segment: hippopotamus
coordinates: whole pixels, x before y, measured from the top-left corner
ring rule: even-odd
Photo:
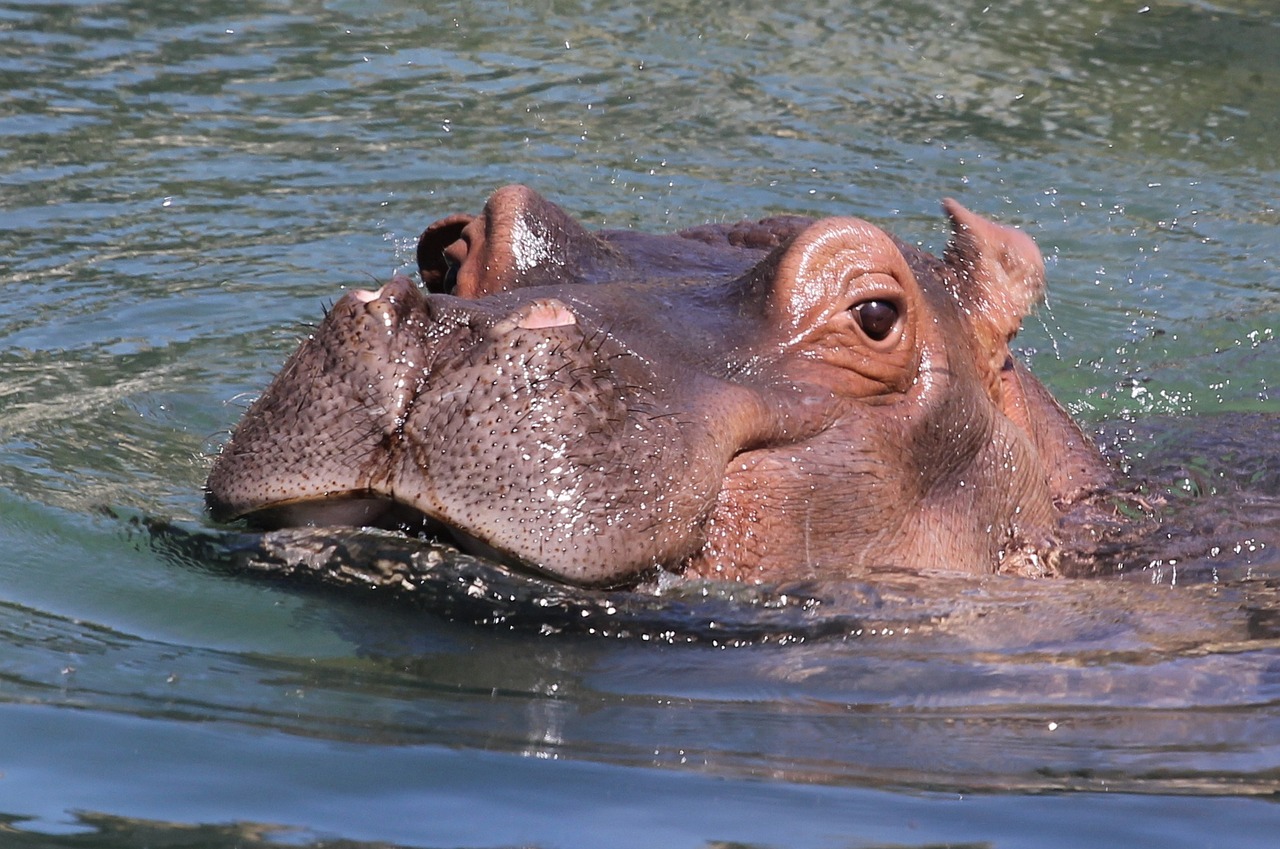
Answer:
[[[785,217],[700,226],[666,235],[591,230],[529,188],[514,185],[494,192],[480,214],[452,214],[428,226],[416,248],[420,283],[398,274],[376,290],[352,289],[332,306],[235,428],[207,477],[207,505],[216,521],[244,519],[258,526],[386,526],[442,536],[472,554],[583,587],[626,586],[661,573],[704,579],[754,582],[863,575],[885,568],[1035,575],[1053,572],[1062,518],[1072,505],[1111,482],[1112,470],[1061,406],[1010,350],[1010,342],[1045,291],[1043,257],[1030,236],[944,200],[951,236],[939,258],[862,219]]]

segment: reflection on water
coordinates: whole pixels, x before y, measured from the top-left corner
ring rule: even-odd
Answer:
[[[1127,843],[1270,845],[1280,824],[1272,799],[1280,779],[1277,618],[1276,350],[1280,19],[1268,0],[1197,2],[806,3],[660,4],[308,2],[121,3],[15,3],[0,9],[0,270],[7,285],[0,329],[0,803],[4,842],[69,830],[83,845],[116,846],[188,832],[215,844],[266,842],[280,823],[286,843],[341,837],[417,845],[981,844],[1072,845],[1080,833]],[[1141,540],[1123,581],[958,581],[893,573],[856,584],[741,590],[712,587],[609,599],[568,594],[530,620],[528,582],[426,612],[366,588],[334,592],[227,569],[228,542],[203,524],[200,490],[210,451],[329,300],[409,263],[419,229],[447,212],[476,210],[493,187],[528,182],[592,225],[659,230],[772,213],[859,214],[932,249],[943,239],[940,196],[1029,230],[1049,258],[1051,301],[1018,340],[1039,375],[1090,426],[1107,421],[1105,443],[1159,486],[1141,492],[1166,521]],[[143,532],[121,517],[165,517],[187,542]]]
[[[1200,537],[1203,564],[1168,558],[1122,575],[1093,579],[985,579],[888,569],[855,582],[831,581],[768,587],[697,583],[614,591],[586,591],[527,576],[448,549],[381,532],[301,530],[238,535],[142,520],[139,537],[180,569],[206,569],[293,589],[316,605],[334,604],[323,622],[353,647],[330,661],[166,651],[164,683],[143,658],[159,649],[146,641],[85,632],[75,653],[111,653],[101,684],[76,671],[63,699],[87,698],[96,707],[147,714],[158,697],[168,717],[221,718],[295,734],[382,745],[460,745],[550,759],[568,757],[629,766],[658,766],[747,779],[765,767],[773,778],[802,783],[974,791],[1092,790],[1265,795],[1279,791],[1280,724],[1273,709],[1280,699],[1280,525],[1255,525],[1255,551],[1209,553],[1215,537]],[[149,676],[113,698],[123,668],[147,669]],[[1277,495],[1253,488],[1241,504]],[[270,699],[246,683],[271,681]],[[1222,481],[1204,504],[1230,495]],[[182,668],[204,670],[194,686]],[[1156,529],[1167,547],[1171,523]],[[466,640],[465,652],[441,635]],[[342,721],[356,709],[359,723]]]
[[[631,641],[600,641],[599,634],[617,624],[601,623],[593,638],[533,637],[515,613],[497,630],[475,633],[370,598],[350,606],[322,594],[309,603],[328,607],[326,625],[352,644],[350,651],[328,657],[267,656],[170,645],[66,620],[14,605],[0,607],[0,629],[6,637],[7,699],[185,721],[214,721],[351,743],[400,746],[440,745],[638,766],[658,766],[746,778],[762,770],[789,781],[947,789],[957,792],[1067,789],[1266,794],[1277,792],[1277,720],[1272,709],[1280,697],[1275,579],[1186,588],[1087,581],[983,581],[885,575],[873,590],[860,588],[855,608],[837,586],[799,588],[833,606],[821,634],[756,632],[757,646],[725,650],[713,623],[673,625],[677,613],[751,616],[750,600],[668,598],[664,608],[616,594],[609,605],[633,628]],[[661,642],[682,637],[698,644],[674,646]]]

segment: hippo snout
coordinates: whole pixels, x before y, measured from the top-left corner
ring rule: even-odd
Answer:
[[[697,530],[714,503],[724,465],[741,446],[741,428],[693,407],[714,410],[717,392],[729,400],[725,418],[747,422],[749,408],[768,406],[755,397],[704,376],[667,374],[594,321],[588,320],[561,298],[537,292],[477,301],[424,293],[402,276],[375,291],[356,290],[341,299],[252,408],[212,468],[206,496],[215,519],[246,518],[258,524],[396,523],[445,531],[464,549],[585,584],[612,583],[622,562],[628,575],[686,559],[702,542]]]

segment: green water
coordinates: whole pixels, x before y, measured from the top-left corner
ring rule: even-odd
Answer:
[[[1010,616],[1005,624],[734,649],[507,633],[343,595],[279,586],[160,551],[126,519],[146,514],[197,524],[210,452],[328,301],[409,265],[418,232],[443,213],[474,210],[502,183],[527,182],[594,226],[664,229],[776,213],[861,215],[934,250],[944,241],[941,196],[1028,230],[1048,257],[1051,300],[1018,340],[1037,372],[1086,423],[1171,416],[1229,429],[1245,413],[1280,413],[1280,14],[1272,1],[1124,2],[598,3],[578,2],[424,4],[314,1],[289,3],[0,3],[0,724],[0,846],[259,845],[344,839],[415,846],[1101,846],[1272,846],[1280,827],[1280,659],[1274,582],[1169,593],[1169,586],[972,588],[974,609]],[[1274,501],[1243,501],[1241,520],[1275,531]]]

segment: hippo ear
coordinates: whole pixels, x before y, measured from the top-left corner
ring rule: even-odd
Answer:
[[[942,204],[952,224],[952,236],[942,258],[956,275],[957,285],[954,293],[971,326],[983,378],[992,399],[1005,410],[1012,399],[1006,397],[1007,369],[1012,361],[1008,345],[1036,302],[1043,296],[1045,285],[1044,265],[1039,249],[1031,238],[1021,231],[997,224],[971,212],[949,197]]]
[[[465,214],[454,214],[433,223],[421,234],[417,247],[416,257],[420,275],[424,285],[429,291],[437,293],[451,293],[456,282],[456,266],[444,253],[448,247],[461,239],[466,227],[477,217]]]
[[[1031,238],[1021,231],[998,225],[971,212],[949,198],[943,204],[952,224],[952,237],[943,258],[958,276],[960,285],[956,295],[973,325],[990,395],[1005,415],[1026,433],[1045,465],[1051,492],[1058,503],[1069,503],[1085,492],[1102,487],[1112,474],[1091,442],[1041,383],[1010,354],[1008,344],[1020,327],[1022,320],[1045,292],[1045,273],[1041,253]]]
[[[419,241],[418,258],[424,281],[432,291],[449,291],[461,297],[476,298],[524,287],[580,282],[599,266],[617,266],[623,262],[615,249],[586,229],[561,208],[525,186],[507,186],[493,193],[480,217],[454,216],[431,225]]]
[[[999,348],[1002,352],[1021,326],[1022,321],[1045,293],[1045,273],[1041,253],[1032,239],[1023,232],[997,224],[971,212],[953,199],[944,199],[943,207],[951,222],[952,235],[944,254],[944,261],[956,272],[961,284],[957,296],[972,321],[985,349]],[[999,358],[1003,366],[1003,353]]]

